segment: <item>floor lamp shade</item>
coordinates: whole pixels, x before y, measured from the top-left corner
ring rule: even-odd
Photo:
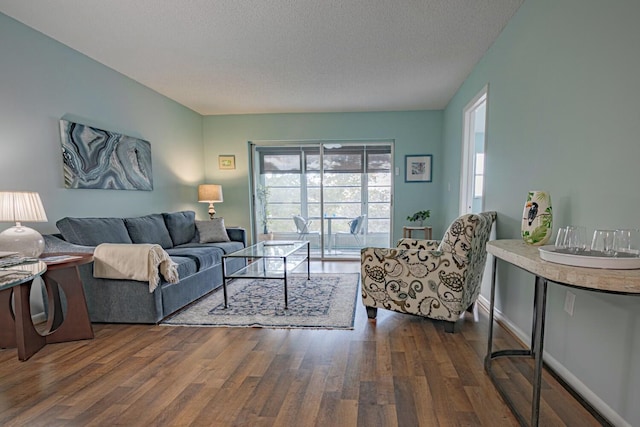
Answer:
[[[44,240],[41,234],[35,230],[20,224],[23,222],[47,222],[47,217],[38,192],[0,192],[0,222],[15,222],[15,226],[9,228],[0,233],[0,250],[7,251],[17,252],[22,255],[30,257],[37,257],[44,251]]]
[[[212,220],[215,214],[215,209],[213,203],[223,202],[223,194],[221,185],[213,184],[204,184],[198,186],[198,201],[202,203],[209,203],[208,212]]]

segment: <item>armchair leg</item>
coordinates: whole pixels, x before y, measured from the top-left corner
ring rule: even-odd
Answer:
[[[375,319],[377,315],[377,308],[375,307],[368,307],[367,305],[366,309],[368,318],[371,319]]]
[[[474,321],[475,322],[477,323],[479,321],[478,314],[478,306],[477,302],[473,302],[466,310],[466,312],[472,313]]]
[[[460,329],[461,325],[464,321],[465,312],[472,313],[474,320],[474,322],[478,322],[477,304],[474,302],[463,312],[460,314],[459,318],[455,322],[451,322],[445,321],[445,332],[450,333],[455,333],[455,331]]]
[[[444,328],[446,333],[450,333],[452,334],[456,332],[456,330],[460,330],[460,325],[462,321],[463,320],[459,319],[458,320],[454,322],[444,321]]]

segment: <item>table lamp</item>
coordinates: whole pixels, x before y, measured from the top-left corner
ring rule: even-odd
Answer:
[[[209,203],[208,212],[211,219],[213,219],[216,212],[213,203],[223,202],[223,194],[221,185],[211,184],[204,184],[198,186],[198,202],[205,203]]]
[[[4,250],[16,252],[24,256],[33,257],[37,257],[44,251],[44,240],[41,234],[37,231],[33,229],[22,225],[21,222],[46,222],[47,218],[38,192],[0,192],[0,222],[15,222],[15,226],[9,228],[0,233],[0,248]]]

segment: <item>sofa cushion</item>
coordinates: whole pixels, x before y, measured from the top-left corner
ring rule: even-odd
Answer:
[[[199,243],[205,243],[228,242],[230,239],[225,228],[223,218],[214,218],[208,221],[196,221],[196,227],[199,233],[200,238]]]
[[[191,211],[180,211],[182,212],[166,213],[162,214],[167,228],[174,246],[176,246],[193,241],[196,233],[195,220],[195,212]]]
[[[175,247],[167,250],[167,253],[172,257],[180,257],[191,258],[196,262],[198,271],[208,268],[221,263],[221,259],[223,252],[220,248],[210,247],[200,245],[196,247]]]
[[[165,224],[162,214],[151,214],[145,216],[133,218],[125,218],[124,221],[130,237],[133,243],[145,243],[158,244],[164,249],[173,247],[173,242]]]
[[[187,248],[208,247],[217,248],[221,249],[224,254],[229,254],[235,252],[244,248],[245,247],[242,242],[234,241],[227,242],[207,243],[206,244],[194,243],[188,243],[180,246],[180,248]]]
[[[68,242],[79,245],[92,246],[96,246],[102,243],[133,243],[122,218],[79,218],[65,217],[56,222],[57,227],[64,239]]]
[[[169,254],[171,258],[177,265],[177,269],[179,278],[182,279],[186,278],[198,272],[197,264],[195,260],[189,257],[177,256]]]

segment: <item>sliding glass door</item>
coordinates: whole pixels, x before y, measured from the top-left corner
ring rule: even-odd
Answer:
[[[310,241],[314,256],[325,258],[358,258],[363,246],[386,246],[390,245],[392,184],[392,142],[314,142],[292,144],[256,143],[252,145],[254,202],[254,235],[260,240],[270,239],[277,240],[306,239]]]

